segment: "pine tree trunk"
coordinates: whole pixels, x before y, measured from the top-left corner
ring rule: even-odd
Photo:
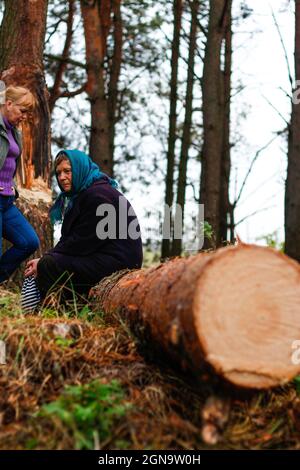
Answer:
[[[224,248],[212,253],[203,253],[187,258],[176,258],[156,267],[124,273],[117,273],[105,279],[91,290],[90,296],[93,307],[109,315],[116,313],[126,320],[144,347],[169,361],[173,361],[187,371],[191,371],[196,378],[208,371],[221,377],[232,384],[247,388],[262,389],[284,384],[300,373],[300,364],[292,360],[293,342],[300,337],[300,318],[299,314],[300,294],[300,265],[284,255],[269,248],[243,244]]]
[[[165,237],[163,237],[162,244],[161,257],[164,258],[169,257],[171,253],[171,247],[170,247],[172,211],[173,199],[174,173],[175,159],[175,151],[177,123],[177,97],[178,75],[178,64],[180,52],[180,38],[182,18],[182,0],[174,0],[173,5],[174,24],[172,48],[171,67],[170,94],[169,128],[168,139],[167,162],[166,185],[165,200],[165,204],[167,207],[164,216]]]
[[[181,216],[182,224],[182,228],[184,225],[184,212],[186,188],[188,155],[190,146],[190,139],[192,116],[193,93],[194,79],[194,69],[195,55],[197,36],[197,20],[199,5],[199,0],[194,0],[191,4],[191,24],[189,42],[188,70],[187,79],[187,84],[185,100],[185,113],[179,165],[179,174],[178,178],[176,207],[175,218],[175,223]],[[172,255],[175,256],[180,255],[182,250],[182,237],[177,237],[173,236],[172,245]]]
[[[207,40],[205,54],[202,84],[203,108],[203,125],[204,131],[203,140],[203,149],[201,163],[200,203],[204,204],[204,218],[213,228],[215,242],[219,247],[220,243],[220,215],[221,181],[222,151],[224,123],[224,113],[222,107],[222,103],[223,99],[222,94],[221,71],[221,52],[222,40],[224,36],[224,29],[223,24],[226,5],[226,0],[210,0],[210,6],[209,23]],[[206,238],[204,247],[209,249],[210,245]]]
[[[288,154],[288,161],[286,185],[285,200],[285,252],[290,256],[300,262],[300,232],[299,228],[300,220],[300,157],[300,108],[299,104],[293,103],[292,108],[291,122],[289,131]],[[300,0],[295,0],[295,79],[299,84],[300,76]]]
[[[16,203],[28,220],[36,230],[41,242],[41,250],[33,256],[40,256],[41,252],[50,248],[53,244],[52,228],[49,223],[48,211],[51,204],[50,175],[51,156],[50,151],[50,116],[48,104],[48,93],[44,77],[43,64],[43,53],[47,11],[47,0],[30,1],[24,0],[5,0],[5,10],[0,31],[0,78],[8,85],[18,85],[26,87],[31,90],[37,100],[37,107],[34,113],[33,119],[22,126],[23,140],[23,149],[17,173],[17,180],[20,196]],[[12,276],[12,281],[20,284],[23,274],[24,265]],[[5,241],[4,249],[10,246],[9,242]]]
[[[224,68],[223,77],[223,109],[224,113],[223,124],[223,135],[221,173],[221,187],[220,210],[220,237],[221,243],[228,240],[228,229],[230,228],[231,206],[229,196],[230,172],[231,167],[230,144],[230,118],[231,84],[232,49],[232,39],[231,14],[232,0],[227,1],[226,19],[225,24],[225,33],[224,37],[225,43]]]
[[[113,32],[114,44],[113,55],[111,59],[110,76],[108,94],[109,129],[109,139],[110,159],[113,163],[115,144],[115,128],[117,120],[118,86],[122,60],[123,34],[123,30],[121,12],[121,0],[112,0],[113,22]],[[113,176],[113,166],[110,174]]]
[[[43,52],[45,33],[47,9],[47,0],[40,0],[36,2],[5,0],[5,10],[0,31],[0,63],[1,79],[8,85],[13,84],[27,87],[32,91],[37,100],[37,108],[34,121],[23,126],[23,146],[21,171],[18,175],[20,184],[29,189],[34,178],[40,177],[50,185],[50,119],[48,103],[48,92],[46,86],[43,69]]]
[[[88,2],[81,0],[81,8],[83,20],[86,52],[87,76],[88,79],[86,89],[91,105],[91,130],[89,152],[92,159],[100,166],[101,170],[107,173],[111,176],[113,173],[113,161],[111,157],[110,150],[109,119],[107,93],[105,87],[105,77],[104,62],[106,50],[106,42],[109,29],[110,13],[110,8],[111,4],[110,0],[104,0],[99,8],[99,2]]]

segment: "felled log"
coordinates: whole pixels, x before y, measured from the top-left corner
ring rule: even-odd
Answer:
[[[300,265],[286,256],[270,248],[242,244],[221,249],[213,253],[204,253],[186,258],[176,258],[156,267],[138,270],[106,278],[91,290],[90,295],[92,301],[106,313],[118,311],[147,343],[149,349],[153,345],[161,351],[161,355],[176,360],[184,369],[189,368],[199,375],[205,366],[232,384],[247,388],[262,389],[284,384],[300,373],[300,364],[293,363],[293,342],[300,338]]]

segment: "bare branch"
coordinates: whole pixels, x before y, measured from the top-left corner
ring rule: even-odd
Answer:
[[[200,203],[200,199],[197,195],[196,197],[196,191],[194,183],[191,181],[190,180],[187,184],[187,186],[191,186],[191,187],[193,191],[193,195],[195,202],[199,204]],[[199,191],[198,192],[199,194]]]
[[[278,176],[279,171],[277,170],[276,172],[271,175],[271,176],[266,179],[252,191],[240,202],[239,207],[244,203],[260,189],[264,186],[276,176]]]
[[[281,113],[269,100],[266,96],[262,95],[262,96],[267,102],[277,113],[283,120],[288,127],[290,124]]]
[[[60,62],[59,61],[54,81],[54,84],[51,91],[49,102],[50,113],[52,113],[54,106],[56,101],[60,95],[60,89],[62,82],[63,75],[65,71],[67,65],[65,60]],[[65,42],[62,54],[62,59],[67,59],[69,56],[70,49],[72,41],[73,31],[73,23],[75,8],[74,0],[69,0],[69,9],[67,21],[67,28]]]
[[[58,28],[60,24],[66,21],[65,19],[61,18],[56,22],[56,23],[51,26],[53,31],[49,32],[47,39],[45,41],[45,47],[48,44],[52,37],[57,31]]]
[[[247,173],[245,177],[241,187],[238,195],[236,199],[233,204],[234,209],[239,201],[249,176],[252,170],[254,165],[258,158],[261,153],[267,148],[277,139],[279,134],[276,134],[270,141],[257,151],[251,163]]]
[[[279,88],[285,95],[287,97],[291,100],[292,98],[292,94],[283,89],[280,85]]]
[[[249,218],[259,213],[264,212],[272,208],[278,207],[275,204],[271,206],[270,206],[260,209],[257,210],[249,214],[241,219],[237,222],[235,223],[235,227],[237,226]]]
[[[86,64],[83,63],[72,59],[70,58],[63,58],[62,56],[51,54],[44,54],[44,58],[54,61],[61,61],[69,64],[78,67],[82,68],[86,70]]]
[[[283,39],[278,23],[275,15],[273,10],[271,6],[270,7],[275,26],[279,35],[280,41],[281,42],[284,53],[285,59],[287,65],[289,80],[291,85],[291,89],[293,89],[293,80],[287,52]]]
[[[81,87],[76,90],[72,91],[67,91],[67,90],[61,93],[60,94],[58,98],[69,98],[74,97],[82,93],[86,90],[87,83],[84,83]]]

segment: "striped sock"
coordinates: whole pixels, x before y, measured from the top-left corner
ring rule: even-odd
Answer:
[[[32,276],[28,276],[30,277],[26,277],[23,283],[21,293],[21,307],[24,313],[34,313],[37,307],[40,303],[41,298],[39,290],[37,286],[36,279]]]

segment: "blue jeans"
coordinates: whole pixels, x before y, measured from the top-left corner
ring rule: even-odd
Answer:
[[[39,246],[39,239],[34,229],[20,211],[14,204],[15,196],[4,196],[0,195],[0,270],[0,282],[7,280],[12,273],[18,268],[21,263],[34,253],[34,252]],[[2,255],[2,237],[11,242],[13,246],[11,247]]]

